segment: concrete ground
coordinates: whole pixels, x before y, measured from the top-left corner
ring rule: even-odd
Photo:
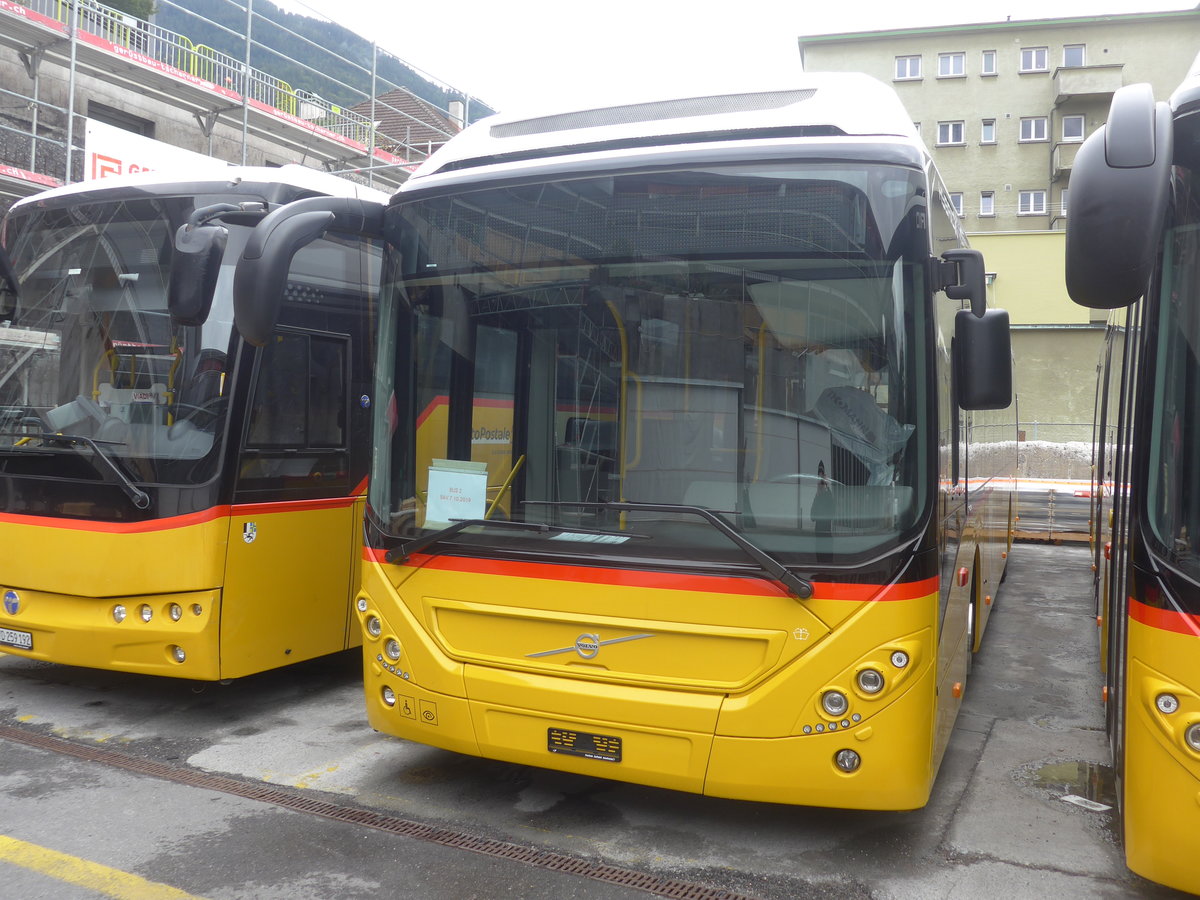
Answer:
[[[0,895],[18,897],[202,896],[211,898],[504,897],[646,897],[641,889],[451,846],[326,819],[287,807],[148,776],[25,744],[10,735],[52,735],[80,746],[285,790],[292,796],[438,827],[476,845],[501,841],[536,861],[539,853],[650,875],[717,896],[719,890],[759,898],[866,897],[893,900],[925,898],[1167,898],[1181,896],[1133,876],[1123,865],[1112,809],[1093,811],[1071,797],[1112,805],[1086,545],[1017,544],[931,802],[925,809],[904,814],[809,809],[718,800],[455,755],[377,735],[364,724],[357,654],[345,654],[220,686],[94,672],[0,656]],[[117,894],[103,888],[125,876],[180,893]],[[73,861],[84,863],[82,882],[64,879]]]

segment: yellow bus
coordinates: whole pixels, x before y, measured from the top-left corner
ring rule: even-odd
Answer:
[[[1149,84],[1128,86],[1115,93],[1107,123],[1079,149],[1071,177],[1071,213],[1067,233],[1067,287],[1074,301],[1093,309],[1113,309],[1099,366],[1092,523],[1096,569],[1095,586],[1105,677],[1106,720],[1115,769],[1127,865],[1140,875],[1178,889],[1200,894],[1200,595],[1200,337],[1200,58],[1169,102],[1155,102]]]
[[[385,258],[375,363],[375,427],[362,590],[355,601],[363,627],[368,720],[379,731],[462,753],[723,797],[824,806],[905,809],[926,804],[1008,556],[1015,455],[1007,313],[986,308],[984,261],[966,246],[947,194],[895,93],[867,77],[823,75],[784,91],[678,100],[535,117],[496,116],[457,135],[408,180],[384,213]],[[269,335],[278,290],[262,272],[279,269],[322,200],[282,208],[259,227],[280,235],[239,262],[239,316],[251,341]]]
[[[147,175],[71,185],[16,202],[4,221],[8,289],[0,298],[0,616],[0,652],[71,665],[206,680],[231,679],[358,645],[360,631],[351,606],[361,567],[361,527],[369,454],[369,407],[368,298],[377,292],[381,254],[358,237],[330,235],[299,253],[285,276],[286,299],[273,334],[261,349],[244,342],[233,325],[232,269],[254,227],[272,209],[305,197],[330,195],[377,200],[383,195],[299,166],[235,169],[178,181]]]

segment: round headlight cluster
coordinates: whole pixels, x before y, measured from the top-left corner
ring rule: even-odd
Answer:
[[[1185,732],[1185,740],[1188,746],[1193,750],[1200,753],[1200,721],[1191,725]]]
[[[857,686],[864,693],[873,695],[879,693],[885,685],[885,681],[883,675],[875,669],[867,668],[858,672],[857,677]]]
[[[822,695],[821,702],[822,707],[827,714],[838,719],[845,714],[850,706],[847,697],[839,691],[835,690],[829,690]]]
[[[861,755],[852,749],[842,749],[835,754],[835,765],[842,771],[848,773],[856,771],[861,765]]]
[[[1168,715],[1175,713],[1179,709],[1180,705],[1178,698],[1174,695],[1170,693],[1164,692],[1157,696],[1155,702],[1157,709],[1162,713]]]

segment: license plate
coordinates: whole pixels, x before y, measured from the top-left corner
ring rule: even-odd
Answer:
[[[4,628],[0,628],[0,646],[4,646],[22,650],[32,650],[33,646],[32,633]]]
[[[621,762],[622,754],[622,741],[620,737],[602,735],[557,728],[548,728],[547,744],[549,752],[583,757],[600,761]]]

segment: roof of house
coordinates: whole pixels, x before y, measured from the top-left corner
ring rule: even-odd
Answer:
[[[413,147],[426,152],[435,149],[460,130],[460,125],[452,121],[445,112],[402,87],[377,96],[373,112],[370,99],[356,105],[351,110],[378,122],[376,144],[382,149],[391,150],[399,155],[408,156],[404,151],[404,147]]]

